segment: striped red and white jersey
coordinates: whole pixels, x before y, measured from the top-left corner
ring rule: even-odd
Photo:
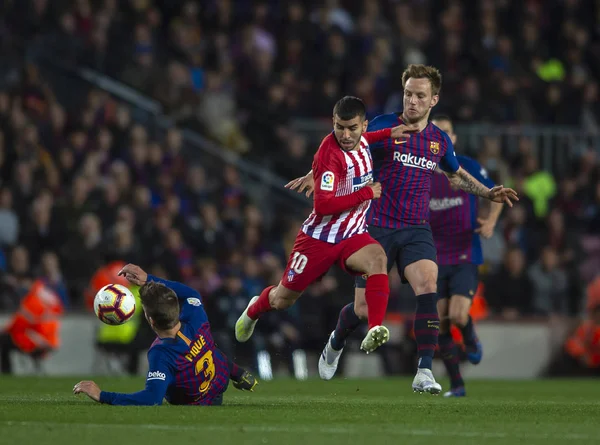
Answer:
[[[375,133],[364,133],[361,138],[359,150],[344,151],[339,145],[333,133],[324,138],[314,158],[313,165],[313,174],[315,187],[313,211],[303,224],[301,230],[310,237],[334,244],[366,231],[366,213],[369,207],[373,196],[371,190],[362,190],[372,179],[372,160],[368,142],[383,136]],[[338,199],[342,197],[347,197],[347,199]]]

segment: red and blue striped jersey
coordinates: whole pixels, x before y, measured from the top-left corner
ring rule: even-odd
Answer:
[[[411,226],[429,224],[429,209],[431,178],[438,165],[443,171],[454,172],[460,168],[454,152],[453,144],[447,134],[430,122],[423,131],[414,134],[408,139],[396,139],[388,138],[376,143],[369,144],[373,161],[373,178],[382,184],[382,195],[380,199],[374,200],[367,214],[367,225],[396,229]],[[403,124],[400,114],[394,113],[376,117],[369,123],[368,132]]]
[[[483,263],[483,254],[479,235],[474,232],[477,227],[477,219],[479,207],[479,197],[460,190],[454,190],[444,173],[438,172],[433,175],[431,183],[431,191],[430,208],[431,214],[430,223],[437,251],[437,261],[439,265],[455,265],[469,263],[478,265]],[[491,188],[495,185],[488,176],[484,168],[474,160],[465,156],[457,156],[460,165],[476,179],[486,186]]]
[[[178,296],[181,308],[180,315],[181,328],[175,338],[157,338],[148,351],[149,370],[146,381],[146,388],[139,392],[131,394],[112,393],[103,391],[100,398],[101,402],[116,405],[161,405],[164,397],[170,404],[183,405],[209,405],[226,390],[229,382],[229,371],[227,360],[215,346],[206,312],[203,307],[200,294],[193,289],[180,283],[168,281],[149,275],[148,280],[162,283],[174,291]]]

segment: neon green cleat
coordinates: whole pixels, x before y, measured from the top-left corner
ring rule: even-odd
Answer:
[[[238,319],[235,325],[235,336],[238,342],[245,342],[249,340],[253,333],[256,324],[258,320],[251,320],[247,314],[249,307],[260,297],[256,296],[250,300],[248,305],[242,314]]]
[[[384,326],[373,326],[368,332],[363,340],[361,344],[360,349],[364,351],[368,354],[387,342],[390,336],[389,330]]]

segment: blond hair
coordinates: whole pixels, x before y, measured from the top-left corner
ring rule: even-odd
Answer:
[[[421,64],[412,64],[407,67],[402,76],[402,85],[404,89],[409,78],[421,78],[428,79],[430,82],[433,96],[438,95],[441,89],[442,81],[442,76],[439,70],[432,66],[428,66]]]

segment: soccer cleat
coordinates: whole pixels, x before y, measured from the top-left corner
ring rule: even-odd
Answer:
[[[232,383],[235,388],[240,390],[253,392],[255,388],[259,381],[248,371],[244,371],[241,377],[237,380],[231,379]]]
[[[364,351],[368,354],[387,342],[389,339],[390,334],[388,329],[384,326],[373,326],[367,333],[361,344],[360,349]]]
[[[250,301],[248,305],[242,314],[238,319],[235,325],[235,336],[238,342],[245,342],[249,340],[253,333],[256,324],[258,320],[251,320],[247,314],[249,308],[253,303],[257,301],[259,297],[255,295]]]
[[[425,393],[429,393],[434,395],[438,395],[442,390],[441,385],[436,382],[431,370],[424,368],[418,368],[417,373],[413,381],[412,386],[414,392]]]
[[[460,387],[456,388],[453,388],[445,393],[444,392],[444,397],[466,397],[466,392],[464,387]]]
[[[477,340],[474,346],[470,346],[466,347],[467,357],[468,361],[472,364],[476,365],[480,363],[482,359],[483,351],[481,341]]]
[[[343,351],[343,347],[341,350],[337,351],[331,346],[331,339],[333,338],[334,332],[332,332],[325,346],[319,359],[318,365],[319,373],[321,379],[326,380],[330,380],[335,374],[337,370],[340,358]]]

